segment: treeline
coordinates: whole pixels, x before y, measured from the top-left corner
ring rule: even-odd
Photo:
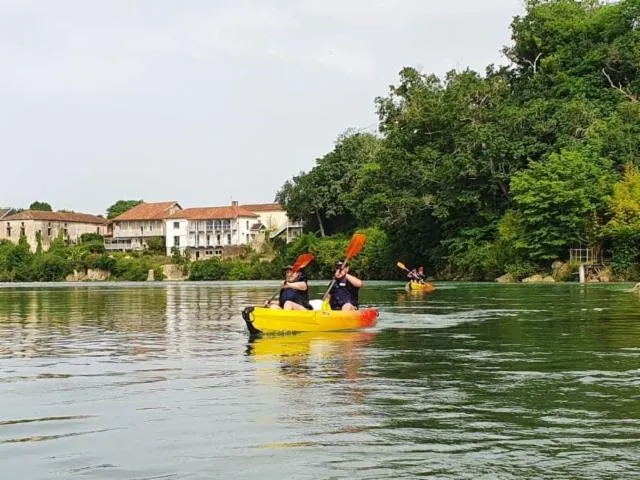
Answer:
[[[525,15],[515,17],[511,25],[512,44],[503,49],[510,66],[488,66],[483,74],[469,70],[449,72],[443,79],[405,67],[387,95],[376,99],[380,135],[349,131],[338,139],[334,149],[316,161],[316,167],[286,182],[276,196],[289,212],[321,235],[343,235],[361,228],[377,228],[387,236],[386,256],[412,264],[423,264],[439,277],[490,280],[506,272],[518,278],[548,269],[554,260],[566,260],[572,247],[596,247],[609,256],[618,278],[635,278],[640,252],[640,175],[638,168],[640,148],[640,0],[626,0],[607,4],[592,0],[527,0]]]
[[[120,254],[106,254],[102,237],[95,234],[84,234],[80,243],[76,245],[68,245],[61,236],[52,241],[48,250],[43,252],[40,240],[36,248],[36,252],[32,252],[25,236],[20,239],[17,245],[5,240],[0,240],[0,282],[22,281],[26,282],[63,281],[75,271],[85,273],[88,269],[99,270],[109,274],[112,280],[139,281],[146,280],[149,270],[154,270],[154,278],[163,279],[162,264],[168,262],[169,258],[156,256],[151,252]]]

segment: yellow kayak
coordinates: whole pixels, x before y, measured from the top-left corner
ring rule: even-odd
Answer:
[[[262,307],[248,307],[241,313],[250,334],[293,332],[315,332],[359,329],[374,326],[377,322],[378,310],[374,308],[365,308],[360,310],[350,311],[320,310],[310,310],[300,311],[273,309]]]
[[[421,283],[414,281],[410,281],[407,285],[408,290],[415,291],[420,291],[430,293],[428,292],[432,292],[436,289],[435,288],[431,283]]]

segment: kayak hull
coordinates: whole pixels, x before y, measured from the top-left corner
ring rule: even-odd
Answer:
[[[408,291],[409,290],[413,291],[428,292],[426,293],[435,291],[435,287],[430,283],[426,283],[422,284],[417,282],[411,281],[407,284]]]
[[[262,307],[248,307],[241,313],[250,334],[296,332],[322,332],[357,329],[371,327],[376,325],[379,312],[374,308],[366,308],[354,311],[312,310],[300,311],[273,309]]]

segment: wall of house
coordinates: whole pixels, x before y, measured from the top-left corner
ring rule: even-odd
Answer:
[[[64,239],[69,242],[74,243],[78,243],[82,234],[87,233],[97,233],[103,236],[106,232],[106,226],[93,224],[73,222],[46,221],[34,220],[19,220],[9,221],[3,220],[0,229],[0,239],[5,239],[17,244],[21,235],[23,230],[29,244],[31,251],[35,252],[37,245],[37,240],[36,235],[39,230],[42,236],[42,246],[44,250],[48,249],[52,241],[62,232]],[[12,234],[8,235],[7,226],[9,226]]]
[[[203,249],[205,250],[198,254],[204,257],[221,256],[222,252],[219,247],[225,247],[251,244],[250,229],[252,224],[256,222],[256,218],[240,217],[236,219],[230,219],[230,229],[224,228],[211,230],[207,230],[207,220],[166,220],[165,223],[167,256],[171,254],[172,247],[176,245],[175,236],[179,237],[179,248],[183,254],[187,247],[194,253]],[[178,229],[174,228],[174,223],[178,223]]]
[[[258,219],[262,224],[266,226],[269,231],[277,229],[283,225],[288,219],[287,215],[285,211],[279,210],[281,211],[274,211],[256,212]]]
[[[237,240],[236,245],[247,245],[251,244],[251,231],[250,229],[253,224],[257,222],[257,218],[243,217],[239,217],[238,221]]]
[[[166,233],[165,242],[168,257],[171,255],[171,250],[176,245],[183,254],[187,245],[188,231],[188,221],[185,219],[170,219],[164,221],[164,229]]]

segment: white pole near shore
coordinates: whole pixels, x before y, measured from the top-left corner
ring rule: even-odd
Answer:
[[[586,279],[585,278],[585,268],[584,264],[580,264],[579,269],[579,282],[581,283],[585,283]]]

